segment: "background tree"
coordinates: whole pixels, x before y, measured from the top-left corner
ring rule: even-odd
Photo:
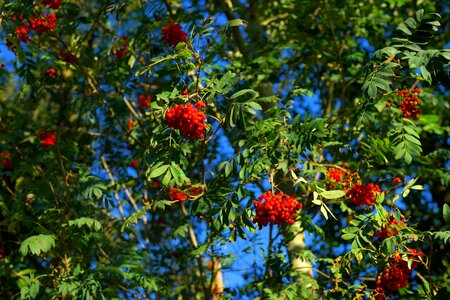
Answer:
[[[64,299],[121,298],[166,299],[247,298],[276,299],[421,297],[431,299],[448,297],[448,250],[450,212],[448,187],[448,89],[449,85],[448,6],[445,1],[373,1],[369,3],[358,1],[306,1],[73,1],[5,1],[1,3],[2,67],[0,71],[0,161],[2,188],[0,194],[0,276],[4,284],[0,292],[1,298]],[[242,250],[234,256],[227,248],[236,243]],[[239,276],[242,282],[227,286],[227,279]]]

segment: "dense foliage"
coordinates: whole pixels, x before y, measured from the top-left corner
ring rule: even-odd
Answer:
[[[450,85],[449,12],[447,1],[322,1],[285,0],[211,1],[143,0],[139,1],[7,0],[0,2],[0,209],[0,299],[249,299],[377,299],[404,298],[447,299],[450,294],[448,243],[450,239],[449,145],[449,89]]]

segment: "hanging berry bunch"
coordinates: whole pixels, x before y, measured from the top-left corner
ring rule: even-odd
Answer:
[[[41,146],[44,148],[48,148],[54,145],[54,144],[56,140],[56,132],[54,131],[40,131],[39,134],[38,134],[41,140]]]
[[[121,40],[120,46],[116,46],[113,51],[116,56],[120,58],[124,57],[128,52],[129,51],[128,48],[129,45],[127,36],[125,36],[121,38],[122,42]]]
[[[346,192],[346,195],[349,196],[353,204],[360,206],[366,205],[368,206],[374,203],[375,203],[376,196],[375,198],[376,193],[381,193],[380,187],[378,185],[370,183],[367,185],[356,183]]]
[[[138,98],[137,103],[138,101],[138,108],[141,110],[145,110],[143,109],[150,108],[151,106],[151,95],[140,95]]]
[[[185,42],[187,38],[187,34],[181,28],[180,24],[175,23],[171,22],[169,26],[162,29],[162,38],[165,43],[169,45],[175,47],[178,43],[182,42]]]
[[[353,177],[354,177],[351,170],[350,169],[346,169],[346,164],[343,164],[342,168],[330,168],[325,175],[326,179],[328,179],[329,180],[327,186],[327,188],[331,190],[332,189],[339,185],[342,186],[342,190],[347,190],[351,183]]]
[[[168,195],[169,198],[174,201],[184,201],[188,199],[188,195],[184,192],[180,190],[174,188],[170,188]]]
[[[398,228],[399,226],[404,227],[405,225],[406,227],[404,218],[403,216],[399,222],[394,214],[389,214],[388,216],[388,220],[386,223],[382,224],[380,231],[379,231],[374,234],[375,237],[378,237],[382,239],[388,238],[399,233]]]
[[[3,171],[11,171],[14,169],[12,160],[11,159],[11,154],[9,153],[0,152],[0,165],[2,165],[2,169],[0,166],[0,170],[3,169]]]
[[[204,137],[204,133],[206,129],[206,125],[204,122],[206,121],[206,117],[203,112],[198,110],[206,105],[202,101],[201,103],[203,104],[194,106],[190,103],[187,103],[185,106],[178,104],[172,108],[166,111],[165,118],[167,125],[172,128],[177,129],[182,131],[183,137],[192,140],[197,138],[202,140]]]
[[[33,32],[40,33],[51,31],[56,27],[56,14],[43,14],[38,16],[34,16],[34,17],[28,20],[24,19],[21,15],[17,15],[11,16],[10,21],[15,22],[21,24],[16,27],[14,31],[17,37],[17,41],[26,43],[31,40],[30,34]]]
[[[256,200],[253,201],[256,209],[256,215],[253,220],[253,222],[258,224],[261,229],[264,226],[268,225],[268,223],[272,223],[280,225],[287,223],[293,224],[295,215],[298,210],[302,208],[302,204],[296,201],[294,196],[285,195],[281,192],[277,194],[272,194],[272,191],[268,191],[263,194]]]
[[[413,269],[418,267],[418,263],[426,256],[423,252],[412,249],[409,249],[407,252],[408,260],[412,260],[411,269],[408,266],[408,262],[402,259],[402,255],[398,254],[393,254],[390,259],[389,265],[380,275],[376,281],[377,286],[376,289],[377,294],[375,299],[379,300],[386,299],[386,293],[390,293],[397,292],[400,288],[404,288],[409,284],[408,282]]]
[[[406,90],[396,91],[398,102],[395,107],[402,109],[404,119],[405,118],[411,118],[417,120],[420,113],[422,113],[422,109],[418,108],[420,104],[420,100],[417,96],[421,93],[421,89],[412,89],[410,93]],[[388,99],[386,107],[391,107],[392,99]]]
[[[42,4],[45,5],[54,10],[58,9],[62,4],[62,0],[42,0]]]
[[[59,57],[64,61],[67,63],[72,64],[76,63],[78,61],[78,57],[72,52],[68,50],[64,50],[64,49],[59,52]]]

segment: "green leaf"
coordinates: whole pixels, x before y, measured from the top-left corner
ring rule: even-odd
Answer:
[[[129,228],[136,224],[138,220],[142,219],[146,214],[147,210],[151,208],[150,206],[145,206],[143,207],[131,215],[127,219],[124,223],[121,228],[121,232],[125,232],[123,231],[127,228]]]
[[[231,99],[235,99],[246,94],[250,94],[248,98],[248,100],[251,100],[255,98],[259,95],[259,93],[251,89],[243,89],[233,94],[230,98]]]
[[[54,236],[50,235],[39,234],[39,235],[32,236],[23,241],[20,247],[20,252],[21,252],[23,256],[25,256],[30,252],[32,253],[30,254],[40,255],[38,254],[44,253],[48,251],[53,247],[55,247],[55,240]]]
[[[234,19],[229,21],[224,25],[227,26],[233,27],[240,26],[247,26],[247,21],[246,21],[242,19]]]
[[[412,33],[408,28],[408,27],[403,24],[400,24],[397,29],[403,32],[407,35],[409,36],[413,34]]]
[[[356,234],[352,233],[346,233],[342,235],[341,234],[341,238],[345,240],[350,240],[355,238],[356,236]]]
[[[31,284],[29,288],[29,294],[31,298],[31,299],[35,299],[39,292],[39,286],[40,286],[38,281],[37,280],[32,283]]]
[[[153,170],[152,171],[149,176],[149,178],[153,178],[158,177],[164,173],[165,172],[166,172],[169,166],[170,165],[163,165]]]
[[[325,207],[325,205],[322,205],[320,208],[320,210],[326,220],[328,220],[328,215],[327,211]]]
[[[443,217],[446,223],[449,224],[450,222],[450,208],[448,204],[446,202],[443,207]]]
[[[262,110],[262,108],[260,104],[255,102],[250,102],[246,104],[252,108],[252,109],[257,110]]]
[[[351,226],[353,227],[348,227],[343,229],[342,232],[345,233],[350,233],[354,234],[360,230],[358,229],[360,228],[356,227]]]
[[[191,51],[186,49],[187,50],[185,50],[181,52],[177,53],[177,57],[179,58],[186,59],[190,58],[192,55]],[[182,44],[183,43],[179,43],[178,45]]]
[[[346,192],[342,190],[332,190],[330,191],[325,191],[320,193],[320,197],[321,196],[326,199],[337,199],[345,196],[346,194]]]
[[[416,14],[416,19],[420,22],[421,22],[424,14],[424,10],[422,9],[421,9],[417,11]]]
[[[79,228],[83,227],[81,226],[86,226],[90,229],[95,229],[93,230],[98,231],[102,229],[102,226],[100,222],[94,219],[86,217],[82,217],[74,220],[70,220],[68,223],[69,226],[76,226]]]
[[[208,244],[204,244],[202,245],[190,252],[190,255],[194,257],[199,257],[205,252],[208,247]]]

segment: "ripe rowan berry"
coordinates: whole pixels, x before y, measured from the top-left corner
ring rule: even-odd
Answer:
[[[41,33],[53,30],[56,26],[56,16],[57,15],[53,14],[48,15],[43,13],[42,18],[36,17],[33,18],[28,21],[30,29],[31,29],[37,32],[37,33]]]
[[[11,154],[9,153],[0,152],[0,163],[3,167],[3,170],[6,171],[12,171],[14,170],[13,163],[11,159]]]
[[[57,9],[62,5],[62,1],[60,0],[42,0],[42,4],[47,6],[52,9],[56,10]]]
[[[399,177],[395,177],[393,180],[393,184],[398,184],[402,182],[402,181]]]
[[[187,33],[182,30],[180,25],[176,23],[172,22],[171,22],[169,26],[162,29],[162,38],[165,43],[172,46],[176,46],[177,44],[181,42],[185,42],[187,38]]]
[[[151,106],[151,95],[140,95],[138,98],[137,103],[138,101],[138,108],[141,110],[145,110],[143,109],[150,108]]]
[[[59,53],[60,58],[64,61],[71,64],[76,63],[78,61],[78,57],[73,53],[71,51],[65,50],[61,50]]]
[[[184,106],[177,104],[172,108],[166,111],[165,118],[168,126],[172,128],[181,130],[184,138],[187,138],[192,140],[197,138],[202,139],[204,138],[204,132],[206,128],[206,124],[204,122],[206,121],[206,117],[203,112],[200,111],[196,108],[190,103],[188,103]]]
[[[155,180],[155,181],[152,182],[152,187],[157,188],[160,186],[160,182]]]
[[[130,117],[128,120],[127,125],[128,129],[131,130],[134,128],[134,122],[133,118]]]
[[[46,72],[47,76],[53,78],[57,77],[56,76],[56,70],[52,67],[46,70]]]
[[[397,95],[400,102],[395,106],[401,109],[403,113],[403,118],[411,118],[417,120],[420,113],[422,113],[422,110],[416,107],[420,105],[420,101],[417,95],[413,94],[420,94],[422,90],[418,89],[412,89],[411,92],[404,90],[397,91]],[[391,99],[389,99],[385,107],[391,107]]]
[[[187,200],[188,197],[186,193],[180,190],[174,188],[170,188],[168,195],[168,197],[172,200],[184,201]]]
[[[56,132],[54,131],[40,131],[39,134],[38,134],[41,140],[41,146],[44,148],[48,148],[54,145],[54,144],[56,140]]]
[[[343,178],[345,175],[345,171],[336,168],[332,168],[328,170],[327,177],[336,182],[340,182]]]
[[[123,42],[121,43],[120,47],[114,47],[114,51],[113,51],[116,56],[120,58],[124,57],[129,51],[128,48],[129,44],[127,40],[129,39],[127,38],[129,37],[126,36],[122,37]]]
[[[388,222],[383,224],[382,225],[380,231],[374,234],[375,237],[380,237],[378,238],[384,239],[392,236],[398,234],[398,227],[400,226],[405,227],[406,225],[403,216],[399,222],[394,214],[389,214],[388,217]]]
[[[402,255],[398,254],[392,254],[388,266],[380,275],[377,279],[376,284],[377,284],[376,291],[380,294],[384,294],[384,292],[397,292],[401,288],[405,287],[409,284],[408,281],[412,271],[413,270],[408,268],[408,262],[402,259]],[[414,261],[411,268],[416,268],[418,264],[418,260],[426,256],[423,252],[412,249],[409,249],[407,252],[408,259]]]
[[[131,161],[131,166],[136,169],[137,169],[138,165],[138,160],[134,159]]]
[[[374,203],[375,203],[375,193],[380,193],[381,191],[379,186],[371,183],[367,184],[369,185],[364,185],[357,183],[356,183],[347,191],[346,195],[350,197],[352,202],[353,203],[358,206],[359,206],[367,205],[368,206]]]
[[[281,192],[277,194],[272,194],[272,191],[268,191],[263,194],[256,200],[253,201],[256,211],[256,215],[253,220],[253,222],[258,224],[260,229],[264,226],[268,225],[268,223],[272,223],[280,225],[287,223],[293,224],[295,215],[298,210],[302,208],[302,204],[296,201],[294,196],[285,195]]]

